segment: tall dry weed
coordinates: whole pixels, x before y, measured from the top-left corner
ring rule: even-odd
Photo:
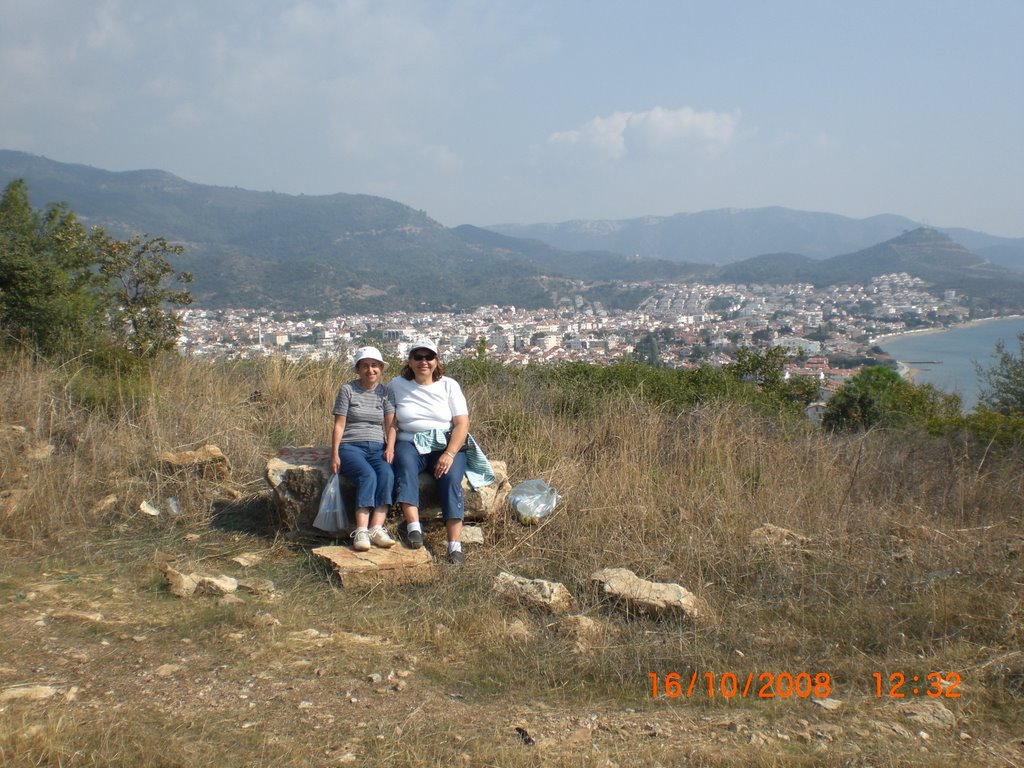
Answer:
[[[1024,635],[1021,603],[1024,477],[1019,457],[942,437],[880,431],[851,436],[831,436],[808,425],[729,402],[686,407],[652,404],[638,393],[584,394],[568,410],[558,384],[535,376],[500,373],[466,382],[473,432],[491,457],[508,461],[512,482],[542,476],[563,495],[556,512],[540,527],[523,528],[509,516],[496,521],[487,546],[470,550],[470,567],[430,586],[333,597],[352,629],[400,636],[436,657],[440,676],[451,662],[488,686],[534,686],[571,695],[627,687],[641,697],[648,672],[664,673],[684,664],[722,672],[743,665],[760,669],[824,669],[863,687],[884,663],[921,663],[947,669],[987,663],[986,649],[1019,647]],[[10,395],[0,405],[0,423],[24,428],[4,430],[0,535],[11,545],[51,549],[117,535],[118,526],[137,517],[140,502],[177,499],[187,525],[206,525],[215,501],[229,491],[248,499],[263,493],[265,461],[284,444],[326,444],[334,393],[351,372],[326,364],[229,363],[170,358],[150,368],[142,394],[112,408],[88,408],[74,397],[74,369],[8,356],[0,365],[0,383]],[[708,602],[714,617],[707,622],[655,621],[609,607],[590,583],[594,570],[622,566],[649,580],[678,582]],[[580,613],[600,619],[604,640],[584,655],[558,633],[558,622],[494,600],[490,582],[499,570],[562,582],[577,596]],[[194,448],[204,443],[218,444],[233,464],[232,480],[218,484],[167,476],[159,460],[161,452]],[[793,532],[793,538],[774,544],[756,533],[767,523]],[[1012,698],[1014,669],[997,674],[994,690]],[[518,620],[534,633],[528,649],[509,628]],[[313,568],[304,556],[296,567]]]

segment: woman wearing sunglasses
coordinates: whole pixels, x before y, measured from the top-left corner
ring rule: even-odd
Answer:
[[[462,481],[467,469],[466,445],[469,434],[468,404],[460,386],[455,380],[445,376],[434,342],[422,339],[412,345],[403,371],[388,384],[388,396],[395,408],[394,424],[388,435],[387,455],[392,456],[396,480],[396,501],[400,504],[406,525],[406,542],[413,549],[423,546],[423,535],[419,517],[419,474],[427,470],[433,475],[443,514],[448,542],[447,559],[453,565],[464,564],[461,540],[464,505]]]

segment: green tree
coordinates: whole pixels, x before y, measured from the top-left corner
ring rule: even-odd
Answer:
[[[735,362],[728,366],[730,373],[739,380],[753,383],[764,395],[783,405],[802,407],[815,400],[818,396],[819,387],[816,380],[806,376],[791,376],[786,379],[784,365],[792,356],[782,347],[775,346],[764,350],[741,348],[736,350]]]
[[[638,362],[644,363],[652,367],[658,368],[662,366],[660,355],[660,348],[655,334],[649,332],[634,346],[633,358]]]
[[[1005,415],[1011,415],[1015,412],[1024,412],[1024,330],[1017,335],[1018,347],[1018,354],[1009,351],[1002,340],[997,342],[994,353],[996,361],[991,367],[984,368],[975,361],[974,365],[981,383],[981,391],[979,397],[980,404],[992,410]]]
[[[99,272],[106,280],[103,292],[108,308],[110,327],[118,343],[138,357],[147,357],[174,348],[180,331],[180,320],[167,305],[189,306],[193,299],[187,288],[172,286],[174,280],[184,286],[192,282],[192,274],[175,271],[168,257],[181,255],[183,247],[169,244],[165,238],[134,235],[128,242],[110,237],[102,228],[95,228],[89,236],[95,250]]]
[[[70,210],[64,205],[52,204],[42,212],[32,209],[25,181],[18,179],[7,185],[0,201],[0,323],[8,337],[45,352],[53,352],[69,340],[79,341],[91,337],[99,325],[102,308],[97,292],[101,281],[96,274],[85,230]]]
[[[960,400],[958,396],[945,394],[929,385],[915,385],[905,380],[889,367],[871,366],[864,369],[853,377],[830,399],[823,415],[823,426],[829,429],[852,431],[879,426],[899,427],[926,423],[930,420],[955,420],[960,414]]]

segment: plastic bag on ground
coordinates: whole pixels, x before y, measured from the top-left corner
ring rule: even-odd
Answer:
[[[538,524],[542,518],[551,514],[560,498],[558,492],[541,479],[534,479],[521,482],[512,489],[509,495],[509,501],[518,516],[521,523],[525,525]]]
[[[325,486],[322,493],[318,513],[313,522],[313,526],[328,533],[340,533],[353,527],[348,518],[341,493],[339,476],[335,473]]]

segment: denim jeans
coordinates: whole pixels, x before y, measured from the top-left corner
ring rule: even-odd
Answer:
[[[339,445],[340,473],[353,483],[356,489],[356,509],[371,508],[382,505],[391,506],[394,484],[394,472],[384,457],[385,444],[381,442],[344,442]]]
[[[437,462],[444,451],[437,451],[427,454],[419,454],[414,445],[407,441],[397,441],[395,446],[394,467],[396,483],[396,502],[419,506],[419,474],[425,470],[430,472],[432,477]],[[456,454],[448,473],[434,480],[442,511],[444,520],[457,519],[461,520],[464,516],[464,500],[462,486],[462,480],[466,470],[467,461],[465,452],[461,452]]]

